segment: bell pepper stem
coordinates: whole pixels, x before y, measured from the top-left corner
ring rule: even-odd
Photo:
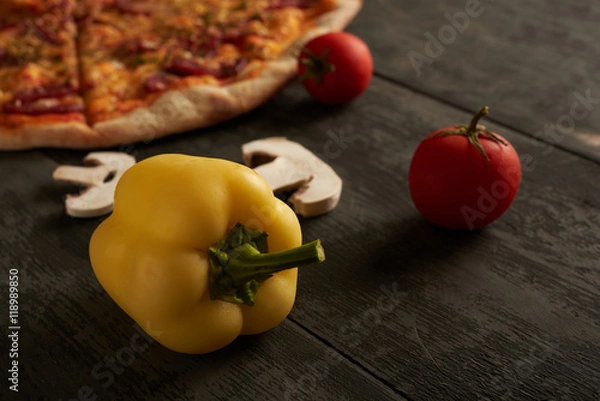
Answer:
[[[325,253],[319,239],[292,249],[269,253],[267,248],[266,233],[250,229],[242,225],[238,224],[231,229],[225,238],[208,249],[209,263],[209,287],[211,299],[219,299],[234,303],[242,303],[250,306],[254,304],[254,299],[261,284],[275,273],[302,265],[313,263],[319,263],[325,260]]]
[[[270,275],[280,271],[285,270],[306,264],[323,262],[325,258],[324,250],[319,239],[313,241],[293,249],[272,253],[260,253],[250,246],[246,248],[253,251],[241,252],[237,255],[230,256],[227,270],[229,275],[244,280],[254,278],[255,276]]]

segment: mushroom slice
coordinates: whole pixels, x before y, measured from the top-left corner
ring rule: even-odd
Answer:
[[[63,181],[85,185],[86,189],[76,195],[68,194],[65,201],[67,214],[73,217],[95,217],[110,213],[113,209],[114,194],[117,183],[125,171],[135,164],[135,158],[125,153],[119,152],[94,152],[87,155],[83,160],[86,167],[70,166],[58,166],[53,173],[53,178],[58,181]]]
[[[289,140],[283,137],[271,137],[250,142],[243,145],[242,150],[244,162],[247,166],[255,169],[269,184],[274,192],[292,190],[297,189],[288,200],[296,213],[305,217],[317,216],[328,212],[336,207],[340,199],[342,188],[342,180],[329,165],[324,162],[313,153],[298,143]]]
[[[299,169],[293,162],[285,157],[281,156],[267,163],[256,166],[254,170],[265,179],[273,191],[274,192],[285,192],[295,190],[301,187],[313,178],[310,173],[307,171]]]

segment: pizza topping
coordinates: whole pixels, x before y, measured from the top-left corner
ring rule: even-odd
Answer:
[[[0,47],[0,67],[9,66],[18,64],[18,61],[14,56],[8,49],[4,47]]]
[[[157,97],[149,95],[191,85],[226,85],[231,79],[236,79],[250,62],[274,59],[302,32],[306,9],[317,9],[316,4],[330,0],[268,0],[254,1],[242,0],[166,1],[144,0],[45,0],[38,11],[28,10],[24,19],[13,13],[0,17],[0,36],[5,37],[18,37],[18,40],[0,41],[0,66],[21,66],[11,73],[14,79],[6,81],[8,93],[0,103],[5,113],[26,115],[57,114],[84,110],[84,103],[77,93],[82,86],[85,93],[85,106],[88,122],[103,121],[147,104]],[[78,23],[79,57],[82,85],[78,85],[77,62],[73,45],[75,19]]]
[[[236,59],[231,62],[225,63],[220,64],[220,74],[215,76],[220,79],[224,79],[233,77],[240,73],[244,69],[248,63],[248,59],[241,57]]]
[[[149,93],[153,93],[165,91],[171,84],[172,80],[165,73],[159,72],[148,77],[144,82],[144,89]]]
[[[45,68],[41,64],[33,62],[29,62],[13,73],[13,80],[8,83],[12,94],[32,89],[41,86],[48,85],[54,82],[58,82],[54,71],[49,68]]]
[[[79,22],[85,23],[89,23],[100,11],[102,7],[102,3],[98,2],[95,0],[78,0],[77,4],[76,4],[72,14],[74,19]]]
[[[49,98],[57,98],[72,94],[76,94],[78,89],[72,86],[64,85],[44,85],[32,89],[28,89],[20,90],[15,93],[15,101],[22,103],[29,103],[34,102],[40,99]]]
[[[138,38],[128,39],[121,42],[114,51],[114,57],[122,61],[128,66],[132,68],[135,68],[141,65],[147,64],[152,62],[156,63],[159,59],[156,55],[152,53],[160,49],[160,44],[158,38],[144,37],[140,37]]]
[[[51,14],[48,14],[30,23],[30,26],[34,29],[36,34],[41,39],[51,43],[57,45],[61,44],[61,40],[57,32],[57,28],[61,23],[59,19],[55,16]]]
[[[239,29],[226,31],[221,41],[224,44],[231,44],[240,49],[244,47],[245,42],[247,34],[243,32],[239,27]]]
[[[189,39],[183,43],[184,48],[188,50],[193,54],[204,57],[212,57],[217,53],[218,49],[221,44],[220,40],[217,36],[211,35],[213,36],[208,36],[202,41],[195,39]]]
[[[174,57],[171,61],[170,65],[166,68],[167,71],[180,76],[194,76],[211,75],[218,79],[228,79],[238,74],[246,66],[248,62],[246,58],[240,57],[231,61],[224,61],[219,63],[216,68],[204,66],[194,59],[181,57]]]
[[[200,65],[196,60],[190,58],[186,58],[178,56],[173,58],[170,63],[166,68],[167,71],[181,76],[196,75],[203,75],[210,74],[208,70]]]
[[[54,0],[54,2],[50,2],[48,6],[48,12],[53,13],[63,13],[67,11],[68,10],[72,10],[72,9],[74,5],[71,0]]]
[[[26,65],[29,61],[34,61],[40,58],[41,51],[38,45],[37,47],[31,37],[24,38],[19,38],[8,43],[3,53],[2,58],[10,65]],[[35,40],[40,40],[36,38]]]
[[[216,55],[221,47],[228,44],[240,49],[244,48],[245,41],[247,36],[239,30],[235,31],[229,31],[225,33],[216,30],[211,32],[201,39],[199,38],[189,38],[181,41],[182,46],[193,54],[203,57],[212,57]]]
[[[37,87],[17,90],[12,101],[8,102],[3,105],[3,111],[6,113],[15,113],[31,115],[38,115],[48,113],[61,113],[78,112],[82,111],[84,107],[77,97],[68,98],[77,93],[77,87],[66,85],[43,85]]]
[[[3,30],[13,28],[17,26],[18,24],[16,21],[7,19],[0,19],[0,31]]]
[[[118,48],[118,52],[125,55],[130,54],[137,54],[149,51],[153,51],[158,49],[160,45],[158,41],[147,38],[135,38],[126,40],[121,43]]]
[[[296,8],[303,9],[307,9],[315,5],[317,1],[315,0],[273,0],[269,8],[270,9],[274,10],[291,7]]]
[[[36,116],[34,115],[51,114],[55,113],[60,114],[74,112],[81,112],[85,109],[82,103],[67,103],[61,102],[61,99],[57,98],[45,98],[29,103],[24,103],[17,100],[3,104],[3,111],[6,113],[15,113]]]
[[[140,0],[141,1],[129,0],[115,0],[115,5],[121,12],[137,14],[148,14],[152,12],[156,5],[148,1]]]

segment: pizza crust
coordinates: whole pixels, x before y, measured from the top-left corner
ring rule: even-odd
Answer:
[[[19,150],[43,147],[71,148],[73,147],[90,148],[95,146],[99,139],[99,135],[85,123],[73,121],[75,122],[54,122],[46,124],[40,124],[24,125],[14,129],[8,129],[4,127],[0,127],[0,149],[5,150]]]
[[[97,123],[91,128],[81,123],[65,123],[18,128],[15,132],[5,132],[0,127],[0,149],[24,149],[38,147],[101,148],[143,141],[147,142],[165,136],[208,126],[234,117],[258,107],[269,99],[283,87],[297,73],[297,57],[302,46],[312,38],[327,32],[342,30],[355,16],[362,6],[362,0],[338,0],[337,8],[317,18],[312,28],[300,38],[276,60],[268,62],[257,76],[228,85],[220,86],[196,86],[183,89],[167,91],[151,104],[114,119]]]
[[[205,127],[237,116],[258,106],[270,98],[296,73],[296,60],[289,57],[268,63],[257,77],[227,86],[218,87],[212,86],[200,86],[166,92],[148,107],[138,109],[119,118],[95,124],[93,128],[99,134],[100,146],[112,146],[121,143],[130,143],[142,141],[148,141],[179,132]]]

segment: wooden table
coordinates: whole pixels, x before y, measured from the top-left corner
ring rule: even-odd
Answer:
[[[344,179],[344,192],[338,208],[327,216],[301,220],[305,239],[322,238],[328,257],[326,264],[301,269],[297,300],[290,317],[265,335],[241,338],[225,349],[203,356],[176,354],[153,342],[145,342],[134,322],[114,304],[96,281],[86,253],[90,235],[102,219],[73,219],[64,215],[63,196],[78,189],[52,182],[52,171],[60,164],[79,164],[86,152],[63,150],[13,152],[0,154],[0,245],[2,310],[8,310],[8,270],[19,269],[19,399],[2,384],[2,399],[45,400],[514,400],[600,400],[600,23],[600,3],[590,1],[469,1],[369,0],[348,30],[364,39],[372,49],[377,72],[366,94],[346,107],[324,107],[310,100],[298,83],[292,82],[260,109],[218,126],[149,143],[117,148],[141,159],[168,151],[241,160],[240,146],[250,140],[282,134],[321,155]],[[492,111],[485,125],[509,139],[523,159],[523,182],[513,205],[501,219],[479,231],[457,232],[440,229],[423,220],[412,204],[407,186],[407,173],[412,154],[420,140],[434,128],[465,122],[483,104]],[[3,340],[2,372],[7,375],[7,342]]]

